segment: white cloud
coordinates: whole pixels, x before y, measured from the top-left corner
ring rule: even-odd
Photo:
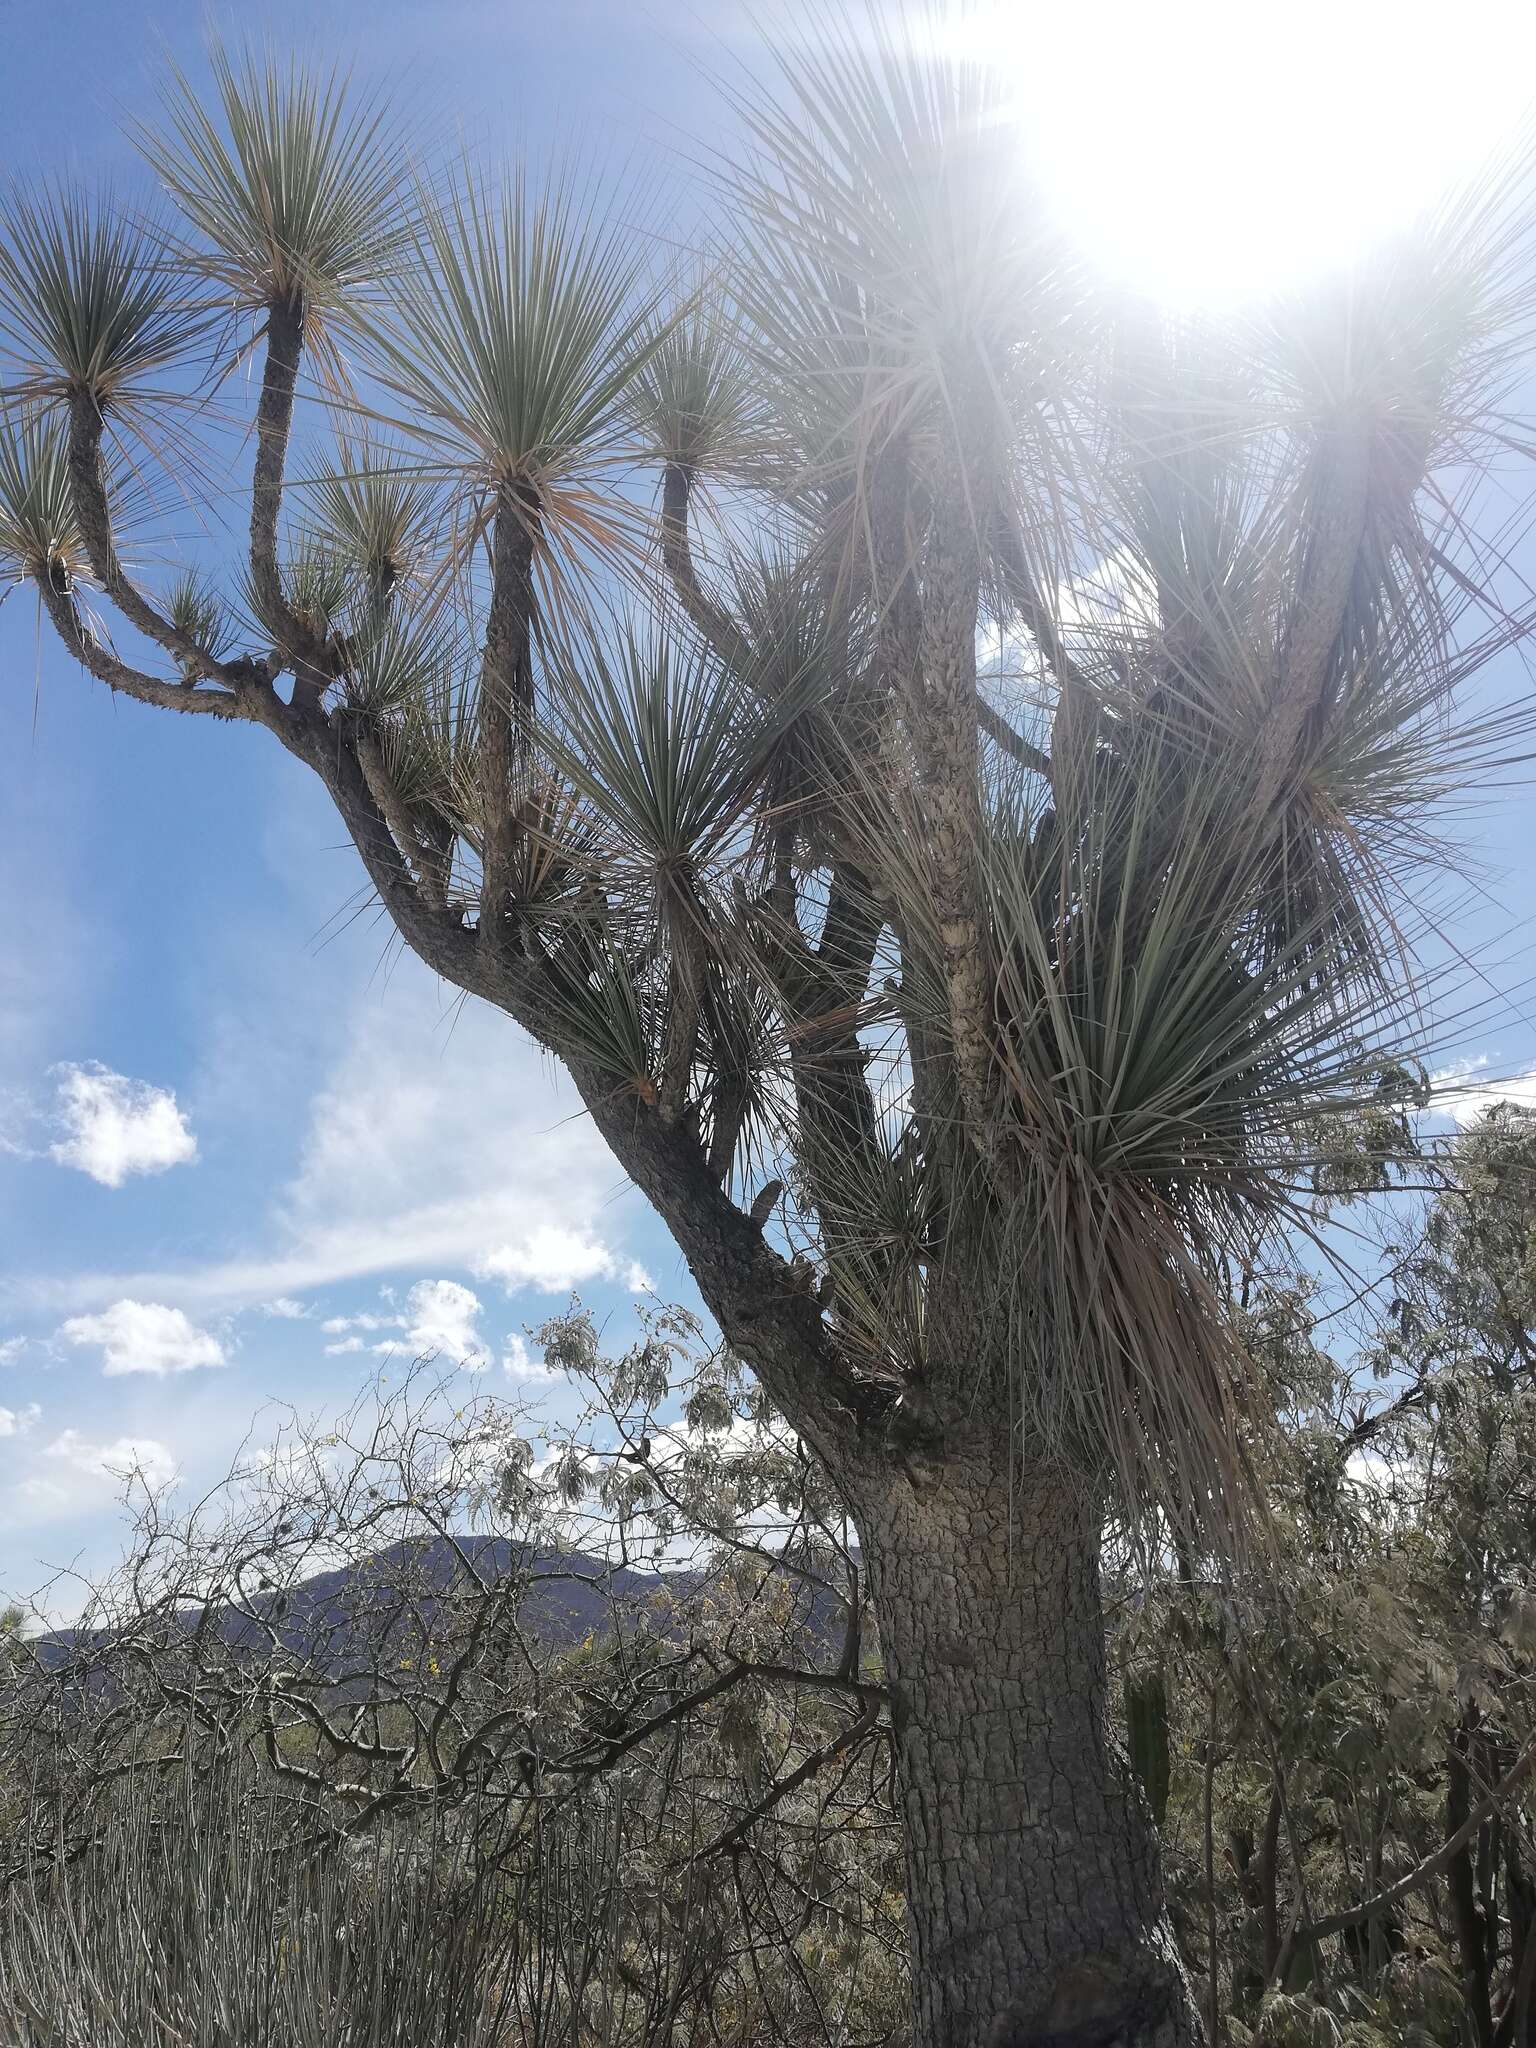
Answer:
[[[197,1141],[172,1092],[123,1076],[96,1062],[58,1066],[58,1118],[65,1136],[50,1148],[50,1156],[59,1164],[82,1171],[103,1185],[117,1189],[132,1175],[156,1174],[197,1158]]]
[[[163,1377],[204,1367],[222,1366],[226,1362],[223,1346],[213,1334],[194,1325],[181,1309],[124,1297],[100,1314],[72,1317],[61,1326],[59,1336],[75,1346],[100,1346],[106,1376],[142,1373]]]
[[[102,1443],[88,1441],[77,1430],[67,1429],[45,1447],[44,1456],[86,1478],[120,1481],[138,1476],[151,1486],[160,1486],[174,1476],[175,1460],[167,1446],[155,1439],[124,1436]]]
[[[620,1172],[568,1085],[509,1020],[479,1004],[446,1006],[428,972],[407,958],[389,978],[387,997],[372,994],[341,1018],[334,1035],[345,1051],[312,1102],[298,1167],[250,1249],[194,1269],[14,1276],[0,1284],[0,1303],[13,1313],[72,1315],[127,1296],[176,1302],[190,1312],[226,1312],[283,1295],[297,1297],[363,1275],[468,1269],[485,1246],[524,1246],[542,1225],[589,1244],[593,1218],[612,1209]]]
[[[417,1355],[433,1354],[448,1357],[462,1363],[485,1360],[486,1346],[477,1326],[482,1304],[474,1291],[450,1279],[423,1280],[412,1286],[406,1298],[407,1320],[402,1343]]]
[[[622,1260],[612,1249],[585,1230],[540,1223],[518,1242],[505,1243],[481,1255],[472,1268],[479,1276],[501,1280],[509,1292],[524,1288],[551,1294],[566,1293],[591,1279],[623,1279],[631,1288],[649,1288],[649,1278],[636,1263]]]
[[[26,1347],[28,1340],[23,1336],[18,1335],[0,1342],[0,1367],[12,1364],[19,1358]]]
[[[351,1316],[332,1316],[321,1327],[336,1340],[324,1346],[327,1355],[352,1355],[368,1351],[381,1356],[406,1351],[417,1357],[441,1357],[482,1371],[488,1362],[488,1347],[478,1327],[483,1304],[473,1290],[450,1279],[422,1279],[409,1288],[400,1313],[388,1317],[366,1312]],[[366,1345],[359,1331],[390,1333],[378,1341]]]
[[[1474,1083],[1473,1076],[1482,1074],[1488,1064],[1487,1060],[1480,1060],[1436,1076],[1436,1107],[1441,1107],[1462,1130],[1473,1126],[1491,1109],[1500,1104],[1508,1103],[1530,1110],[1536,1110],[1536,1071],[1514,1076],[1504,1081]]]
[[[337,1277],[404,1269],[427,1270],[468,1266],[481,1247],[522,1236],[544,1219],[579,1232],[611,1192],[617,1170],[589,1119],[573,1113],[570,1091],[509,1020],[478,1005],[443,1010],[433,988],[424,982],[405,992],[397,982],[388,1002],[363,1004],[344,1059],[314,1103],[300,1167],[283,1203],[283,1221],[297,1239],[325,1256]]]
[[[35,1402],[19,1411],[0,1405],[0,1439],[26,1434],[40,1417],[41,1410]]]
[[[176,1460],[166,1443],[152,1437],[126,1434],[95,1440],[69,1428],[45,1443],[34,1439],[26,1448],[26,1462],[0,1493],[0,1530],[22,1530],[57,1523],[72,1527],[121,1498],[129,1480],[138,1480],[156,1490],[175,1478]]]
[[[503,1371],[509,1377],[526,1383],[553,1382],[559,1377],[543,1362],[532,1357],[524,1337],[517,1333],[510,1333],[505,1340],[507,1347],[501,1359]]]
[[[270,1318],[280,1320],[297,1320],[309,1318],[310,1310],[308,1306],[290,1296],[280,1295],[257,1305],[260,1313]]]

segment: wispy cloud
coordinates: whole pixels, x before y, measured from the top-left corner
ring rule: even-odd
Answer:
[[[22,1466],[11,1476],[0,1500],[0,1528],[19,1530],[55,1523],[71,1523],[83,1514],[109,1507],[133,1483],[157,1489],[175,1477],[176,1459],[169,1447],[157,1437],[129,1434],[96,1439],[70,1427],[47,1440],[35,1439]]]
[[[508,1021],[481,1007],[447,1014],[425,972],[400,971],[387,998],[362,1001],[342,1033],[344,1049],[311,1107],[295,1173],[268,1208],[253,1244],[193,1267],[28,1275],[0,1284],[0,1302],[15,1315],[75,1315],[127,1298],[176,1304],[193,1316],[251,1308],[281,1300],[293,1303],[334,1283],[393,1272],[484,1271],[511,1284],[557,1291],[591,1277],[623,1278],[629,1262],[598,1239],[595,1226],[622,1184],[614,1161],[567,1086]]]
[[[255,1305],[256,1311],[269,1319],[290,1321],[306,1319],[311,1313],[309,1306],[289,1296],[281,1295]]]
[[[1432,1108],[1453,1120],[1461,1130],[1477,1124],[1487,1112],[1502,1103],[1536,1111],[1536,1070],[1500,1079],[1490,1078],[1491,1061],[1484,1057],[1448,1067],[1432,1077],[1434,1089]]]

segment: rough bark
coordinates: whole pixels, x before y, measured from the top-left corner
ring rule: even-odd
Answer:
[[[1259,1871],[1262,1942],[1262,1987],[1273,1981],[1280,1955],[1281,1943],[1278,1890],[1279,1851],[1283,1804],[1278,1782],[1271,1795],[1261,1846]]]
[[[1344,626],[1370,510],[1371,438],[1364,421],[1345,418],[1323,439],[1313,482],[1314,500],[1293,614],[1289,624],[1273,700],[1259,736],[1256,807],[1266,811],[1283,796],[1309,721],[1316,715],[1330,685],[1330,672]]]
[[[304,335],[303,302],[280,300],[269,307],[263,381],[256,417],[256,449],[252,481],[249,556],[253,591],[268,629],[298,643],[300,652],[308,636],[289,612],[278,563],[278,534],[286,463]]]
[[[523,794],[533,711],[532,667],[534,527],[537,507],[510,481],[499,486],[491,534],[491,593],[481,665],[479,710],[483,880],[481,914],[481,942],[495,949],[502,937],[502,920],[516,855],[515,805]]]
[[[1106,1731],[1106,1662],[1099,1582],[1099,1503],[1075,1476],[1053,1471],[1024,1485],[951,1459],[924,1485],[886,1471],[853,1484],[890,1695],[907,1850],[915,2048],[1189,2048],[1202,2034],[1164,1910],[1155,1831],[1127,1764]]]
[[[1447,1875],[1453,1921],[1459,1955],[1461,1983],[1474,2038],[1479,2048],[1492,2048],[1493,2026],[1484,1916],[1478,1899],[1471,1842],[1462,1840],[1450,1859]],[[1471,1817],[1471,1785],[1468,1758],[1472,1732],[1465,1721],[1456,1729],[1449,1747],[1447,1762],[1446,1828],[1448,1841],[1457,1841],[1465,1832]]]
[[[115,547],[102,453],[105,419],[94,395],[83,391],[72,394],[69,410],[68,457],[74,512],[92,572],[108,597],[139,631],[171,652],[182,666],[184,682],[206,676],[235,688],[271,680],[265,668],[248,657],[220,662],[149,602],[127,574]]]

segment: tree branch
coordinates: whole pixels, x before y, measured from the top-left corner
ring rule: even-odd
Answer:
[[[318,703],[329,679],[325,644],[290,609],[282,585],[277,546],[285,470],[304,335],[304,307],[301,299],[279,299],[269,305],[266,326],[267,347],[256,419],[257,448],[253,473],[249,538],[249,558],[253,589],[263,621],[278,640],[294,674],[294,699],[308,708]]]
[[[1282,1978],[1289,1959],[1298,1947],[1313,1944],[1384,1913],[1396,1902],[1441,1876],[1475,1836],[1480,1828],[1519,1789],[1536,1764],[1536,1736],[1517,1757],[1510,1769],[1437,1849],[1393,1884],[1359,1904],[1295,1928],[1285,1944],[1272,1976]]]
[[[70,402],[67,456],[74,513],[92,570],[109,599],[137,629],[171,653],[184,666],[188,683],[203,675],[234,688],[246,683],[271,681],[267,664],[247,656],[223,663],[153,606],[125,573],[112,538],[110,509],[103,479],[101,451],[104,421],[93,397],[87,392],[76,392]]]
[[[413,878],[406,861],[369,786],[354,744],[337,723],[317,712],[284,706],[274,693],[269,710],[261,719],[291,753],[317,773],[332,798],[380,900],[404,939],[434,971],[469,993],[487,995],[484,978],[477,970],[475,940],[457,912],[429,900]]]
[[[81,622],[72,597],[56,588],[45,574],[33,578],[50,619],[62,642],[87,671],[116,692],[157,708],[229,719],[260,719],[259,700],[249,688],[235,690],[205,689],[184,683],[172,683],[143,674],[111,653]],[[261,689],[270,696],[270,687],[263,682]]]
[[[1309,524],[1295,605],[1287,628],[1274,697],[1260,735],[1256,802],[1265,812],[1282,796],[1307,724],[1322,704],[1349,606],[1369,510],[1371,445],[1368,427],[1356,417],[1335,424],[1320,454],[1315,509]]]
[[[1062,690],[1073,689],[1091,692],[1090,680],[1066,649],[1055,616],[1042,596],[1031,573],[1017,531],[1009,530],[996,549],[1004,594],[1040,650],[1042,656]]]
[[[532,671],[534,508],[510,480],[498,486],[491,535],[491,590],[481,665],[479,700],[482,890],[478,934],[483,951],[499,948],[502,920],[509,893],[516,854],[515,793],[528,758],[533,710]]]
[[[709,597],[696,573],[689,536],[689,511],[692,485],[688,470],[677,464],[667,464],[663,477],[661,528],[663,563],[686,613],[713,652],[733,674],[745,680],[752,674],[755,664],[751,644],[729,615]]]
[[[1049,755],[1019,734],[1009,722],[978,693],[977,700],[977,722],[981,730],[1011,757],[1049,781],[1052,767]]]
[[[435,909],[418,888],[372,795],[354,749],[332,722],[312,714],[292,714],[274,698],[280,716],[263,721],[324,781],[386,909],[408,944],[444,979],[500,1008],[565,1062],[578,1092],[619,1163],[666,1221],[725,1339],[754,1367],[777,1406],[825,1458],[848,1451],[862,1429],[885,1413],[888,1391],[856,1376],[836,1344],[811,1290],[809,1273],[779,1256],[723,1189],[696,1134],[632,1096],[617,1096],[611,1076],[566,1042],[539,961],[487,950],[454,912]]]
[[[833,1468],[846,1459],[865,1428],[876,1423],[890,1402],[886,1391],[856,1375],[826,1325],[812,1291],[810,1270],[793,1265],[767,1245],[761,1229],[731,1201],[712,1171],[702,1145],[680,1124],[666,1124],[655,1110],[629,1096],[619,1101],[607,1076],[595,1072],[581,1060],[563,1054],[596,1125],[624,1169],[666,1222],[728,1344],[753,1367],[777,1407]]]
[[[733,1848],[749,1834],[752,1828],[786,1797],[827,1765],[880,1726],[878,1709],[872,1704],[838,1734],[809,1754],[795,1770],[779,1781],[737,1821],[723,1830],[691,1857],[689,1861],[704,1861]]]
[[[979,865],[982,836],[975,639],[980,590],[980,562],[963,467],[952,454],[933,480],[916,649],[904,651],[906,709],[915,744],[918,788],[932,880],[932,901],[942,950],[951,1043],[969,1135],[978,1152],[989,1160],[995,1157],[995,1071],[992,1053],[992,971]],[[908,483],[902,451],[892,450],[893,461],[879,487],[891,502],[878,515],[887,534],[881,577],[883,602],[902,576]]]
[[[440,880],[429,849],[425,846],[387,769],[375,735],[361,725],[353,737],[358,759],[369,792],[399,851],[415,868],[418,885],[428,890],[433,909],[446,909],[446,896],[438,886]]]

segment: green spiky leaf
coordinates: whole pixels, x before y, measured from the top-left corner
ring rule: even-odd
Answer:
[[[239,307],[258,311],[279,304],[302,307],[317,325],[333,319],[394,272],[411,238],[411,212],[403,200],[404,138],[379,95],[357,95],[339,68],[324,72],[249,51],[237,58],[216,43],[208,54],[221,121],[208,112],[192,83],[175,66],[163,95],[165,128],[135,127],[137,144],[170,198],[195,233],[189,260]]]
[[[0,233],[0,332],[14,367],[14,388],[26,398],[52,400],[80,394],[105,415],[146,396],[144,380],[184,358],[209,326],[212,311],[169,257],[163,238],[105,199],[62,187],[12,194]]]

